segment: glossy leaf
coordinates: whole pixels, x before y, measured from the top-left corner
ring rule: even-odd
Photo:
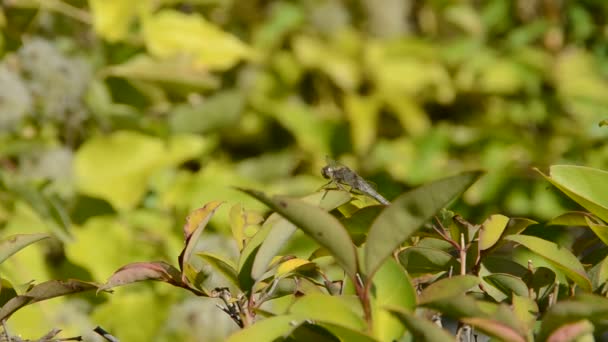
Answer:
[[[608,317],[608,301],[605,297],[589,294],[585,294],[566,300],[560,301],[553,305],[543,317],[542,323],[538,335],[538,340],[545,340],[561,327],[567,324],[578,322],[587,319],[594,323],[605,321]]]
[[[508,274],[495,273],[484,277],[483,279],[494,287],[498,289],[502,292],[509,297],[516,295],[524,297],[528,295],[528,288],[524,282],[521,278]]]
[[[31,244],[36,242],[51,237],[47,234],[16,234],[0,240],[0,264],[12,255]]]
[[[347,232],[337,219],[319,207],[308,204],[300,200],[279,196],[275,196],[271,198],[258,191],[242,189],[243,191],[267,205],[288,220],[300,228],[308,235],[315,240],[322,246],[328,249],[350,277],[354,279],[358,266],[357,258],[354,245]]]
[[[419,297],[418,304],[421,305],[464,294],[464,293],[480,283],[479,278],[471,275],[461,275],[450,278],[445,278],[435,282],[430,285],[423,290]]]
[[[363,330],[365,327],[365,323],[362,318],[358,315],[350,308],[350,304],[345,301],[343,296],[333,296],[322,294],[309,294],[298,299],[289,309],[289,313],[296,314],[300,317],[320,322],[335,324],[355,330]]]
[[[522,336],[516,331],[498,321],[486,318],[476,317],[472,317],[468,318],[462,318],[461,321],[466,324],[472,325],[477,329],[482,332],[501,341],[510,342],[526,342],[526,339]]]
[[[499,239],[505,230],[509,221],[509,218],[503,215],[496,214],[491,216],[483,223],[481,228],[479,232],[479,251],[488,249],[493,246]]]
[[[250,326],[244,329],[239,330],[226,339],[227,342],[238,342],[261,341],[272,341],[288,335],[294,328],[294,324],[303,320],[297,315],[283,315],[279,316],[276,316],[261,320]]]
[[[259,279],[265,273],[270,262],[280,251],[295,232],[296,228],[292,223],[285,219],[280,217],[272,220],[276,220],[267,236],[262,243],[258,252],[255,257],[255,260],[251,271],[253,279]],[[342,191],[322,191],[303,198],[302,200],[308,203],[317,205],[324,210],[330,211],[349,201],[351,196]]]
[[[0,309],[0,320],[3,320],[9,317],[16,311],[22,307],[30,304],[57,297],[99,288],[96,284],[77,280],[51,280],[34,286],[25,293],[9,300]]]
[[[298,270],[311,270],[315,268],[316,264],[304,259],[294,258],[281,263],[277,269],[275,277],[279,278],[287,275]]]
[[[590,339],[594,339],[592,335],[594,331],[594,327],[592,323],[587,320],[582,320],[580,321],[566,324],[562,326],[556,330],[547,338],[547,342],[577,341],[584,336],[588,335]]]
[[[205,252],[196,253],[206,262],[213,267],[216,271],[220,273],[229,281],[235,286],[239,285],[237,272],[236,267],[231,261],[220,256]]]
[[[399,261],[411,276],[415,277],[428,274],[436,274],[440,272],[449,272],[450,269],[457,270],[459,266],[459,263],[453,256],[446,252],[438,249],[414,246],[404,249],[399,255]]]
[[[587,224],[586,217],[591,215],[589,213],[583,212],[579,212],[573,211],[575,212],[568,212],[560,215],[552,219],[545,224],[548,226],[552,225],[565,226],[586,226]]]
[[[429,320],[415,316],[415,314],[400,310],[391,308],[390,312],[400,320],[405,325],[416,341],[428,342],[449,341],[456,341],[456,339],[446,331]]]
[[[608,245],[608,226],[594,222],[591,218],[585,216],[585,220],[588,226],[602,242],[606,245]]]
[[[569,250],[560,247],[554,243],[534,236],[518,235],[510,235],[505,238],[509,240],[520,244],[546,259],[549,263],[561,271],[583,289],[590,291],[591,289],[591,283],[581,263]]]
[[[371,291],[371,298],[374,336],[381,341],[391,341],[399,339],[403,334],[405,328],[401,322],[384,308],[388,306],[401,309],[408,312],[414,312],[416,305],[416,292],[408,275],[394,259],[387,259],[378,271],[373,279]]]
[[[608,223],[608,181],[608,172],[601,170],[587,167],[568,165],[555,165],[550,168],[550,174],[548,177],[539,171],[546,179],[572,199],[595,215]]]
[[[368,277],[372,276],[385,259],[412,234],[435,215],[438,211],[448,205],[462,194],[482,173],[476,172],[470,172],[436,181],[413,190],[400,196],[377,217],[370,229],[365,247],[365,271]]]
[[[164,262],[136,262],[122,267],[118,270],[109,278],[105,284],[99,287],[98,292],[107,290],[114,287],[126,285],[137,282],[149,280],[153,280],[165,282],[177,286],[183,286],[181,278],[181,272],[174,267]]]

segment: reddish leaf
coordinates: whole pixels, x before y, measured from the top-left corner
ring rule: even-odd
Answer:
[[[136,262],[124,266],[118,270],[110,277],[106,283],[99,288],[98,292],[115,287],[146,280],[153,280],[165,282],[177,286],[181,287],[185,286],[181,279],[181,274],[179,270],[172,266],[164,262]]]
[[[77,293],[98,288],[98,285],[93,283],[70,279],[71,280],[52,280],[34,286],[24,294],[15,297],[6,302],[6,304],[0,308],[0,320],[3,320],[7,318],[20,308],[26,305],[53,298],[69,294]]]
[[[567,324],[562,326],[556,330],[548,337],[547,342],[553,342],[574,341],[583,336],[589,334],[593,333],[594,327],[592,323],[587,320],[583,320]]]

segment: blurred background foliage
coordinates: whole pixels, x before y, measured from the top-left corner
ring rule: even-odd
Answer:
[[[2,276],[18,286],[34,279],[77,278],[102,282],[119,267],[133,261],[160,259],[174,261],[182,244],[181,226],[187,213],[212,199],[242,204],[250,210],[262,207],[230,187],[239,186],[257,187],[271,193],[301,195],[316,191],[323,183],[319,171],[326,155],[335,157],[375,182],[389,199],[413,186],[467,169],[483,168],[490,172],[466,194],[461,212],[474,222],[493,212],[547,220],[569,206],[531,171],[531,167],[545,168],[550,164],[567,163],[606,168],[608,159],[607,130],[597,124],[608,116],[608,4],[600,0],[426,0],[358,0],[244,1],[224,0],[2,0],[0,10],[0,222],[4,235],[50,231],[57,237],[56,241],[28,248],[3,265]],[[85,331],[98,324],[127,341],[220,339],[235,326],[208,300],[197,299],[161,285],[145,284],[122,289],[111,296],[77,296],[26,307],[9,321],[11,329],[30,338],[57,327],[93,340]],[[207,249],[230,258],[237,250],[227,239],[230,206],[224,206],[201,242]]]

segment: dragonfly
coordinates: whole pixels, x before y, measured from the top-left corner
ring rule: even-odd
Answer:
[[[327,165],[322,168],[321,173],[323,177],[331,181],[326,186],[333,183],[340,189],[347,191],[342,185],[346,185],[353,189],[373,198],[382,204],[389,206],[390,202],[376,191],[374,187],[355,172],[348,167],[336,161],[329,157],[326,157]]]

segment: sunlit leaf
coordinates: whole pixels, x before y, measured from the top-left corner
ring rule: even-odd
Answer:
[[[239,330],[226,339],[227,342],[239,342],[262,341],[273,341],[287,335],[294,328],[294,324],[303,321],[299,315],[281,315],[261,320],[250,326],[244,329]]]
[[[216,271],[221,273],[224,277],[234,285],[238,287],[238,276],[237,272],[236,267],[231,261],[224,258],[220,256],[205,252],[201,252],[196,254],[201,257],[206,262],[213,267]]]
[[[585,220],[588,226],[605,245],[608,245],[608,226],[594,222],[591,218],[585,216]]]
[[[480,331],[492,337],[496,338],[501,341],[510,342],[524,342],[527,340],[516,331],[498,321],[486,318],[476,317],[471,317],[469,318],[461,318],[462,322],[473,326]]]
[[[408,275],[399,265],[394,259],[387,259],[377,272],[374,278],[371,290],[373,326],[374,336],[381,341],[388,341],[397,340],[404,332],[405,327],[398,319],[385,309],[385,307],[399,308],[405,311],[413,312],[416,305],[416,292]]]
[[[47,234],[19,234],[17,235],[13,235],[6,238],[0,240],[0,264],[12,255],[29,245],[36,242],[51,237]]]
[[[390,310],[391,314],[395,315],[407,328],[409,332],[413,335],[415,341],[431,342],[444,341],[457,341],[454,337],[445,330],[428,320],[415,316],[415,314],[404,311],[400,309],[395,308]]]
[[[316,264],[304,259],[294,258],[281,263],[277,269],[275,277],[282,277],[298,270],[310,270],[315,268]]]
[[[9,300],[0,310],[0,320],[3,320],[7,318],[23,306],[49,299],[57,297],[99,288],[96,284],[77,280],[51,280],[34,286],[25,293]]]
[[[257,254],[251,271],[253,279],[258,279],[265,273],[270,262],[284,246],[294,233],[297,228],[290,222],[283,218],[269,218],[269,222],[276,221],[268,235],[264,240]],[[350,196],[346,193],[342,191],[329,191],[325,192],[321,192],[310,195],[302,199],[305,202],[317,205],[324,210],[330,211],[350,200]]]
[[[149,52],[156,57],[169,58],[181,55],[186,55],[194,58],[196,65],[212,70],[225,70],[230,68],[240,60],[253,57],[253,53],[250,48],[234,36],[223,31],[197,14],[187,14],[173,10],[165,9],[145,17],[142,23],[144,39]]]
[[[537,170],[546,179],[572,199],[585,208],[608,223],[608,181],[608,172],[601,170],[587,167],[568,165],[555,165],[550,168],[550,175],[548,176]]]
[[[354,245],[347,232],[337,219],[322,209],[316,206],[308,204],[300,200],[279,196],[275,196],[271,198],[258,191],[241,189],[243,191],[267,205],[302,230],[321,245],[329,250],[348,275],[353,279],[358,270],[357,259]]]
[[[411,275],[415,277],[427,274],[436,274],[440,272],[449,272],[450,269],[457,270],[459,266],[458,261],[453,256],[446,252],[438,249],[414,246],[404,249],[399,255],[399,261]]]
[[[149,2],[148,0],[133,2],[118,0],[89,0],[89,3],[93,17],[93,25],[97,34],[111,42],[119,41],[124,39],[128,36],[131,25],[137,15],[148,6]]]
[[[464,293],[480,283],[479,278],[471,275],[461,275],[450,278],[445,278],[433,283],[424,289],[420,295],[418,302],[421,305],[451,297],[453,297],[464,294]]]
[[[179,286],[183,285],[181,278],[181,272],[174,267],[164,262],[137,262],[131,264],[125,265],[114,273],[103,286],[99,287],[98,292],[110,289],[114,287],[121,286],[141,281],[150,280],[162,281],[174,285]]]
[[[447,206],[459,196],[480,176],[480,172],[470,172],[443,179],[420,187],[404,194],[395,199],[377,218],[370,229],[365,247],[365,269],[367,274],[370,278],[384,260],[388,256],[413,233],[441,209]]]
[[[219,207],[224,202],[218,201],[214,201],[206,204],[201,208],[194,210],[186,219],[186,223],[183,228],[185,241],[184,247],[178,259],[181,271],[185,270],[185,266],[189,261],[200,236],[211,218]]]
[[[519,243],[547,260],[552,265],[564,273],[579,286],[584,289],[590,291],[591,289],[591,283],[580,261],[567,249],[561,247],[554,243],[534,236],[518,235],[509,235],[506,239]]]
[[[503,233],[506,228],[509,221],[509,218],[503,215],[492,215],[483,223],[481,228],[479,232],[479,250],[485,250],[491,247],[498,241],[500,237]]]
[[[575,212],[567,212],[556,217],[552,219],[545,224],[548,226],[552,225],[565,226],[586,226],[587,224],[586,217],[591,215],[589,213],[583,212],[579,212],[573,211]]]
[[[322,294],[310,294],[300,298],[290,307],[289,312],[292,314],[296,314],[303,318],[310,319],[321,322],[330,323],[346,327],[355,330],[363,330],[366,324],[361,317],[351,310],[350,305],[340,296],[333,296]]]

